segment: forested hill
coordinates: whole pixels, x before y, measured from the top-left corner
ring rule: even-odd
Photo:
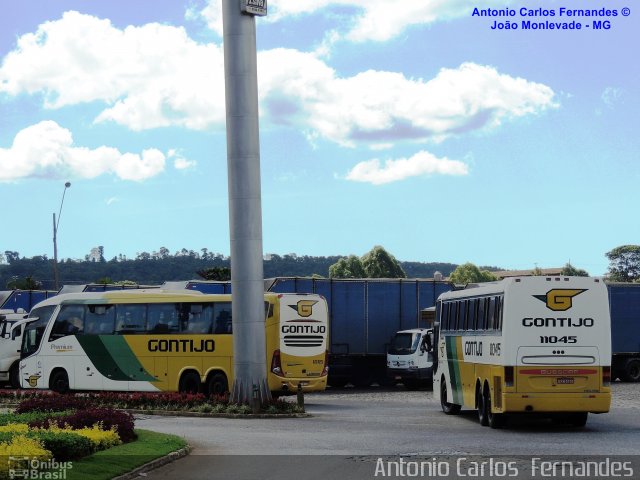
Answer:
[[[121,255],[110,260],[106,260],[102,257],[98,260],[76,260],[66,259],[59,263],[60,284],[69,284],[103,282],[107,279],[115,282],[128,280],[141,284],[159,284],[165,281],[198,279],[197,271],[217,267],[230,267],[229,258],[219,254],[213,254],[203,248],[202,253],[191,250],[183,250],[173,255],[161,249],[161,253],[141,253],[134,259],[127,259]],[[20,257],[19,253],[7,251],[1,256],[4,260],[0,266],[0,290],[5,289],[12,280],[29,278],[42,284],[40,288],[53,289],[53,261],[45,256],[38,256],[30,258]],[[314,275],[328,277],[329,267],[340,259],[340,256],[320,257],[270,254],[264,262],[264,277],[291,276],[309,277]],[[456,264],[444,263],[399,262],[409,278],[431,278],[437,270],[447,277],[455,268]]]

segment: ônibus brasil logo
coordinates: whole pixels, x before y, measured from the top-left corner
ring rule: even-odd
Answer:
[[[566,311],[572,307],[572,298],[586,291],[586,289],[553,289],[548,291],[545,295],[534,295],[532,296],[544,302],[549,309],[555,311]]]

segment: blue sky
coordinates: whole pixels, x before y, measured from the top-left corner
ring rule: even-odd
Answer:
[[[494,30],[489,27],[502,17],[472,17],[473,7],[517,10],[508,20],[521,24],[520,7],[553,9],[557,16],[530,20],[590,24],[594,18],[558,16],[562,2],[467,1],[345,0],[269,0],[269,16],[257,19],[260,107],[264,253],[310,255],[360,255],[380,244],[401,260],[465,262],[515,269],[562,266],[567,261],[598,276],[607,270],[606,252],[619,245],[639,243],[640,167],[640,63],[635,59],[640,37],[639,12],[627,1],[571,2],[570,8],[616,9],[610,30]],[[106,257],[181,248],[229,253],[221,16],[219,0],[166,1],[29,0],[4,4],[0,22],[0,203],[3,209],[0,249],[52,257],[52,213],[58,211],[65,181],[73,183],[66,193],[58,237],[60,258],[84,258],[94,246],[103,245]],[[631,16],[621,16],[622,7],[632,8]]]

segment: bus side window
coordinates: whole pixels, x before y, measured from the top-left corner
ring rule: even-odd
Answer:
[[[503,301],[503,297],[499,296],[501,297],[496,297],[495,320],[495,326],[496,330],[502,331],[503,312],[502,311]]]
[[[125,334],[146,333],[146,305],[138,304],[121,304],[116,306],[116,319],[115,334]]]
[[[468,330],[477,330],[477,309],[478,299],[473,299],[469,301],[468,322]]]
[[[441,329],[445,331],[447,331],[451,328],[449,327],[450,317],[450,303],[448,302],[442,304],[442,312]]]
[[[187,304],[189,309],[188,314],[188,318],[186,324],[186,328],[183,328],[183,333],[196,334],[208,334],[212,333],[212,328],[213,306],[210,304]]]
[[[220,303],[215,303],[213,321],[214,319],[215,324],[213,333],[218,334],[232,334],[232,308],[230,302],[218,302]]]
[[[179,324],[180,304],[170,303],[160,303],[158,304],[149,304],[147,308],[147,332],[154,334],[161,334],[176,333],[179,329]]]
[[[487,303],[488,299],[486,298],[479,299],[478,322],[478,330],[486,331],[487,326]]]
[[[103,335],[111,335],[114,329],[115,311],[112,305],[88,305],[85,312],[85,327],[84,334]]]
[[[490,297],[489,300],[488,318],[488,322],[487,329],[491,330],[495,329],[495,297]]]
[[[80,305],[63,305],[60,310],[52,328],[49,339],[51,341],[69,335],[82,334],[84,329],[84,306]]]
[[[454,301],[450,302],[450,321],[449,326],[450,330],[456,330],[457,328],[457,301]]]

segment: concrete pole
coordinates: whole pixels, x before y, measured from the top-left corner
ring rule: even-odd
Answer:
[[[231,401],[250,405],[256,386],[261,404],[271,398],[266,378],[265,314],[264,299],[259,135],[256,36],[254,16],[241,13],[240,0],[223,0],[223,25],[226,107],[227,151],[229,203],[231,270],[233,299],[232,310],[235,379],[231,390]]]

